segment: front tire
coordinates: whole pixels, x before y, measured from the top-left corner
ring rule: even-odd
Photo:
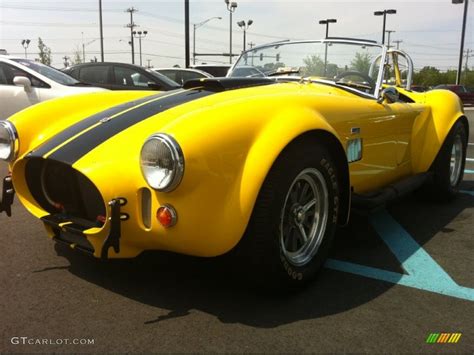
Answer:
[[[336,169],[331,154],[320,144],[315,144],[311,139],[302,139],[286,148],[274,164],[265,181],[258,196],[250,222],[240,247],[244,249],[245,259],[252,268],[252,273],[263,281],[280,284],[303,284],[313,279],[326,259],[337,225],[339,206],[339,187]]]

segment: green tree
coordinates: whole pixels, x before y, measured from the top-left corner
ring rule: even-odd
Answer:
[[[304,66],[301,71],[301,75],[304,77],[309,76],[321,76],[319,77],[325,76],[324,73],[324,61],[317,55],[311,55],[304,59],[303,60]]]
[[[47,65],[51,65],[52,59],[51,53],[51,49],[47,46],[45,44],[41,38],[38,38],[39,58],[40,62]]]
[[[361,73],[368,75],[370,68],[372,60],[372,56],[368,53],[363,53],[357,52],[354,58],[351,62],[351,69],[352,69]]]

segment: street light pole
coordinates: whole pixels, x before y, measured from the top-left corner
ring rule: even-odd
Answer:
[[[452,0],[453,5],[454,4],[460,4],[464,2],[464,6],[463,21],[462,26],[461,41],[460,48],[459,61],[457,74],[456,79],[456,85],[460,85],[461,78],[462,64],[464,51],[464,47],[465,33],[467,18],[468,9],[468,5],[469,1],[467,0]]]
[[[102,12],[102,0],[99,0],[99,13],[100,31],[100,38],[101,56],[101,62],[104,62],[104,50],[103,35],[103,31]],[[85,57],[84,60],[85,62]]]
[[[326,27],[325,38],[327,39],[329,36],[329,24],[332,23],[337,23],[337,19],[324,19],[326,20],[321,20],[320,19],[319,24],[327,26]],[[326,41],[325,46],[325,51],[324,70],[324,74],[326,77],[327,73],[327,60],[328,44]]]
[[[389,14],[395,14],[398,12],[394,9],[386,9],[382,11],[375,11],[374,14],[376,16],[383,16],[383,20],[382,37],[382,44],[385,44],[385,35],[386,29],[385,31],[386,25],[386,15]]]
[[[201,27],[207,23],[208,22],[214,19],[222,19],[222,17],[211,17],[197,24],[193,24],[193,65],[197,64],[196,63],[196,29]]]
[[[29,40],[31,39],[23,39],[21,42],[22,45],[25,51],[25,60],[27,57],[27,49],[31,41]]]
[[[252,21],[251,19],[246,22],[244,20],[237,22],[238,26],[242,28],[243,30],[243,51],[247,50],[246,49],[246,32],[250,26],[251,25],[253,24],[253,19]]]
[[[237,2],[235,2],[228,0],[224,0],[227,6],[227,10],[229,11],[230,17],[230,30],[229,37],[230,35],[229,44],[229,63],[232,64],[232,15],[235,11],[238,5],[237,6]]]
[[[139,39],[139,52],[140,62],[140,66],[142,66],[142,38],[145,38],[148,32],[149,31],[133,31],[133,35],[134,37]]]

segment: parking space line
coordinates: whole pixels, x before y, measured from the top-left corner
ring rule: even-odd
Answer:
[[[470,301],[474,301],[474,289],[461,286],[456,283],[441,267],[403,228],[400,224],[393,219],[387,211],[383,210],[370,216],[370,222],[373,227],[397,258],[401,265],[408,274],[402,274],[372,267],[339,260],[329,259],[325,265],[328,268],[359,275],[396,284],[445,295]]]

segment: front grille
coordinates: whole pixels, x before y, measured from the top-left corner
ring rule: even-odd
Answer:
[[[103,225],[100,221],[105,217],[106,211],[103,200],[98,190],[92,182],[82,174],[68,165],[52,160],[37,158],[33,158],[28,161],[25,169],[26,181],[31,194],[42,208],[51,214],[59,214],[69,217],[79,224],[91,226]]]

